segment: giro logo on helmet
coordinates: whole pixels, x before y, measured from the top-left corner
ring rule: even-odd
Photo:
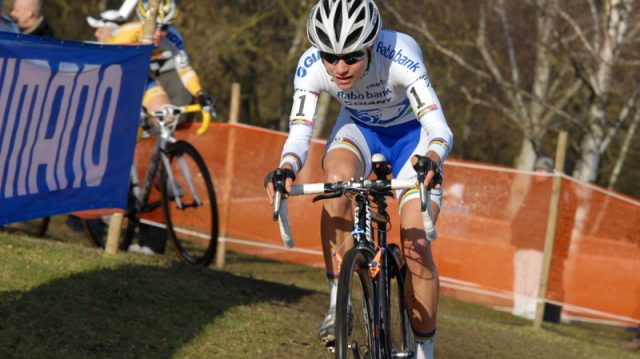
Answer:
[[[377,7],[372,0],[320,0],[311,10],[307,22],[307,35],[311,44],[323,52],[333,54],[340,55],[363,50],[371,46],[382,28],[382,21]]]

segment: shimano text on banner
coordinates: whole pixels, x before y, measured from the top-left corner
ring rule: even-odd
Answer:
[[[27,219],[94,208],[126,208],[128,184],[143,93],[151,50],[151,46],[106,46],[77,42],[50,40],[0,32],[0,225]]]

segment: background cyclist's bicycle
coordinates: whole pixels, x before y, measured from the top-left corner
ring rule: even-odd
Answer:
[[[218,237],[218,217],[216,197],[213,182],[204,160],[194,146],[185,141],[177,140],[174,136],[178,116],[184,113],[203,111],[203,123],[198,130],[199,135],[205,132],[210,120],[210,114],[202,109],[198,104],[186,106],[166,106],[161,110],[147,115],[158,119],[158,125],[151,129],[157,136],[142,183],[140,182],[136,163],[131,170],[128,205],[122,230],[119,248],[123,250],[128,249],[134,239],[144,235],[153,227],[165,228],[168,236],[172,241],[179,256],[189,265],[206,266],[211,263],[215,255]],[[84,225],[87,235],[96,246],[105,247],[109,216],[84,220]],[[160,207],[163,209],[164,224],[146,218],[145,214],[153,211]],[[152,195],[153,185],[159,187],[160,199]]]

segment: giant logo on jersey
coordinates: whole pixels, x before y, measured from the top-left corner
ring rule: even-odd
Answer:
[[[124,208],[126,204],[129,175],[141,101],[152,46],[133,47],[103,46],[45,40],[34,41],[29,37],[19,38],[12,34],[0,33],[0,225],[25,218],[43,216],[90,208]]]
[[[299,66],[296,71],[296,76],[299,77],[305,77],[308,73],[308,69],[312,66],[319,60],[320,60],[320,52],[318,51],[314,51],[302,61],[302,66]]]

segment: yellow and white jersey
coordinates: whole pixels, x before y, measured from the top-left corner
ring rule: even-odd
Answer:
[[[153,78],[161,73],[172,71],[176,71],[186,89],[194,96],[202,90],[201,84],[197,75],[190,64],[189,58],[186,52],[183,38],[180,32],[173,26],[167,27],[167,34],[161,41],[158,47],[153,51],[150,66],[150,73]],[[107,42],[111,44],[135,44],[141,42],[143,31],[143,22],[133,22],[124,24],[114,30]]]

